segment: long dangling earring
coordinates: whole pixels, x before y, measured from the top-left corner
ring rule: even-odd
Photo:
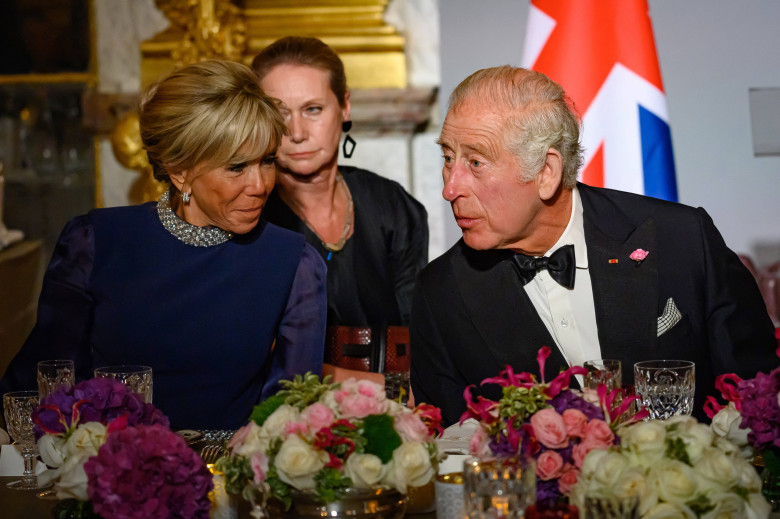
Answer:
[[[354,152],[356,146],[356,142],[348,133],[352,127],[352,120],[342,122],[342,131],[346,134],[345,137],[342,148],[342,151],[345,158],[351,158]]]

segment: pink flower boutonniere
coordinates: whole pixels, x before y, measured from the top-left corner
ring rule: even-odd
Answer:
[[[650,252],[639,248],[632,252],[629,257],[630,259],[635,261],[638,267],[644,259],[645,260],[649,253]]]

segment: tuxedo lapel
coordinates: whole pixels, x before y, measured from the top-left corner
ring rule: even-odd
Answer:
[[[511,262],[512,253],[508,251],[475,251],[462,244],[463,255],[458,256],[453,268],[461,288],[460,293],[473,324],[486,346],[486,357],[492,357],[492,362],[496,363],[496,374],[508,364],[518,371],[538,372],[536,357],[540,347],[547,345],[553,352],[547,363],[545,376],[550,381],[566,364],[555,343],[527,295]]]
[[[655,221],[650,217],[636,227],[601,193],[596,196],[585,186],[580,186],[580,193],[583,204],[584,230],[588,253],[588,264],[593,292],[597,325],[602,358],[623,358],[629,349],[633,358],[652,358],[657,332],[658,270]],[[647,258],[638,264],[628,257],[639,248],[649,251]]]

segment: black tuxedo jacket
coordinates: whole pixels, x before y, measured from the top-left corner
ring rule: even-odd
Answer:
[[[715,394],[714,381],[717,374],[732,372],[747,378],[778,365],[773,326],[755,281],[734,252],[728,249],[706,211],[642,196],[579,184],[601,356],[622,360],[624,383],[633,383],[633,362],[655,359],[682,359],[696,362],[696,393],[694,414],[701,417],[704,397]],[[504,250],[475,251],[461,240],[446,253],[429,264],[418,277],[411,322],[411,381],[416,401],[440,406],[445,424],[457,422],[465,408],[463,393],[467,385],[477,385],[474,393],[496,398],[501,397],[498,386],[479,386],[483,379],[495,376],[509,364],[516,371],[539,373],[535,355],[544,344],[553,350],[544,374],[548,381],[567,366],[554,341],[525,292],[511,261],[512,252]],[[683,319],[659,337],[657,321],[670,297],[681,313]],[[650,253],[639,266],[628,257],[638,247]]]

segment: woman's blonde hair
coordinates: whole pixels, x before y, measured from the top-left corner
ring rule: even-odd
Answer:
[[[180,68],[149,87],[143,98],[140,109],[140,130],[143,143],[157,180],[169,180],[169,173],[191,169],[202,163],[217,165],[234,164],[255,160],[275,151],[287,130],[283,118],[274,101],[263,93],[252,70],[244,65],[231,61],[210,60]]]

